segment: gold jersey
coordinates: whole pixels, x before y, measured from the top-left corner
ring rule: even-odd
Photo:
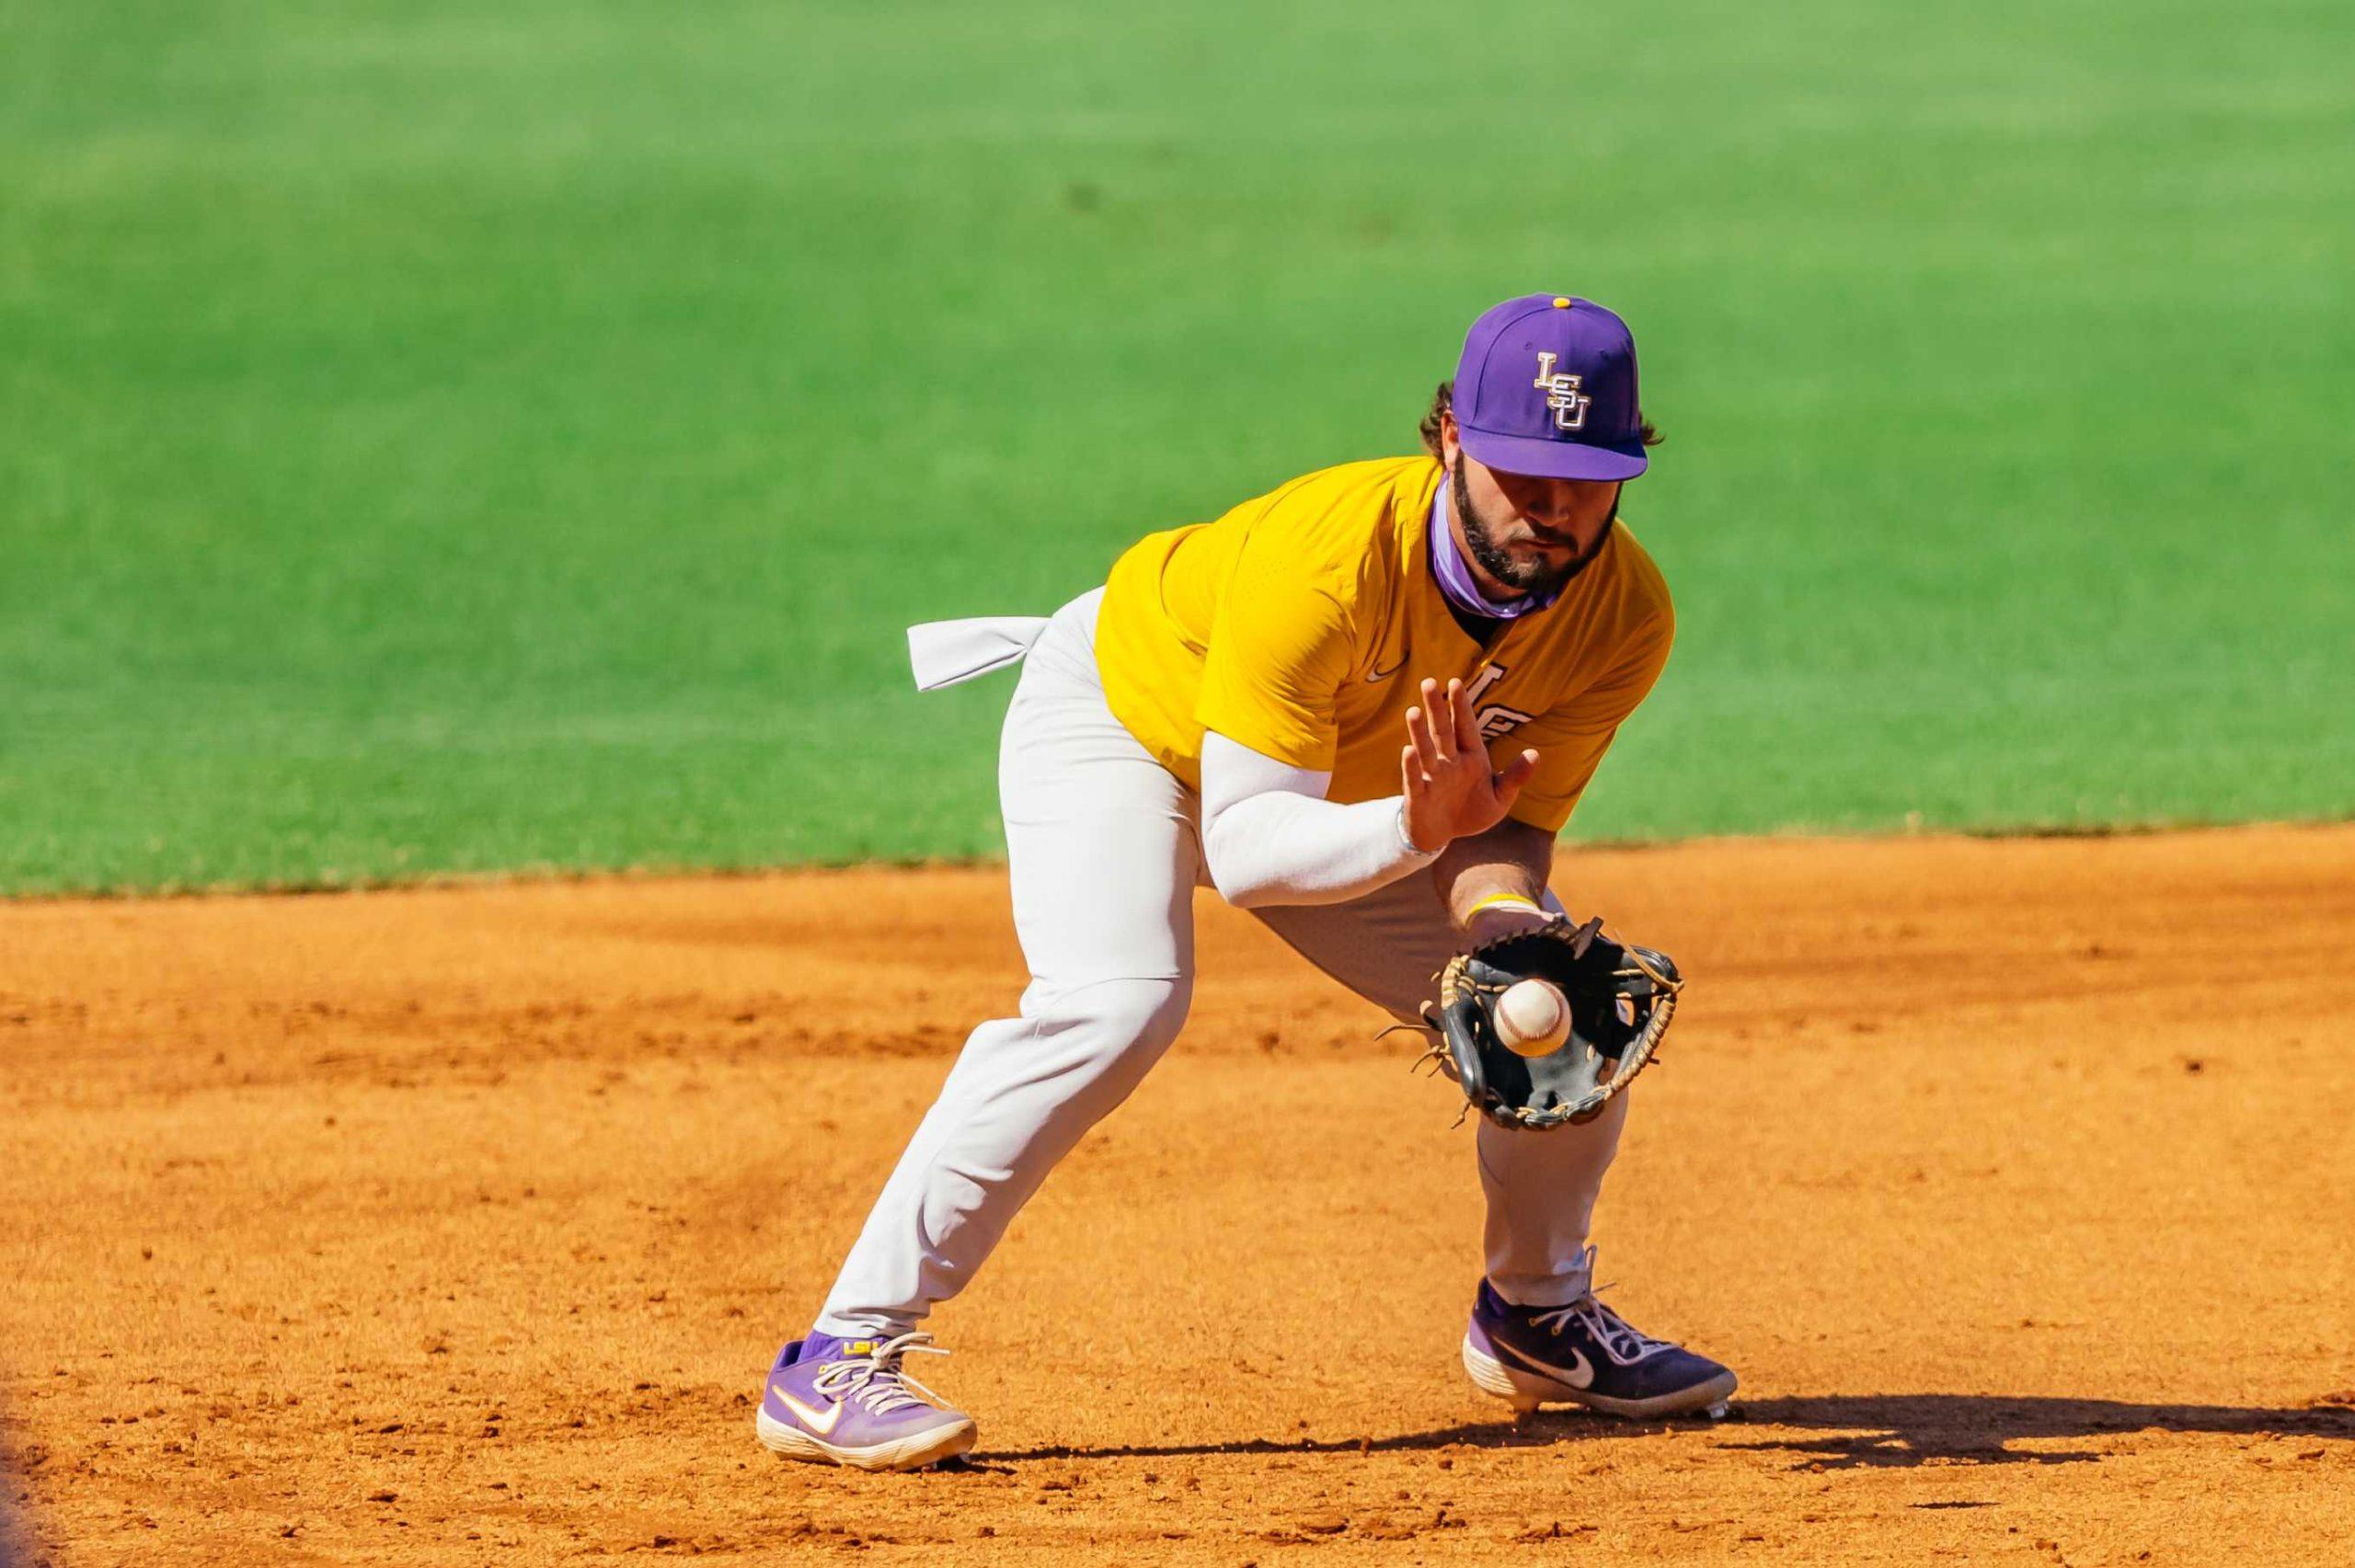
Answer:
[[[1661,574],[1622,521],[1552,606],[1498,624],[1484,645],[1452,614],[1428,558],[1432,506],[1443,474],[1436,460],[1419,457],[1350,464],[1307,475],[1207,522],[1148,535],[1112,567],[1099,613],[1095,648],[1110,710],[1177,776],[1198,790],[1202,734],[1209,729],[1290,766],[1332,774],[1327,798],[1348,804],[1400,793],[1406,709],[1419,701],[1421,679],[1465,681],[1494,760],[1534,748],[1541,759],[1511,817],[1554,832],[1566,823],[1619,726],[1650,691],[1670,652],[1674,615]]]

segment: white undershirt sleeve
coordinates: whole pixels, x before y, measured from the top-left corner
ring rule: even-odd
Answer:
[[[1212,731],[1204,735],[1201,758],[1201,829],[1205,861],[1213,884],[1229,902],[1243,908],[1338,903],[1374,890],[1436,859],[1438,853],[1415,850],[1405,833],[1402,795],[1348,805],[1327,801],[1331,773],[1293,768]]]

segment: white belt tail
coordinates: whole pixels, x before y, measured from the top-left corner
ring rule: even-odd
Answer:
[[[961,682],[1020,662],[1049,625],[1049,617],[1002,616],[962,619],[920,624],[907,628],[911,663],[917,690],[928,692]]]

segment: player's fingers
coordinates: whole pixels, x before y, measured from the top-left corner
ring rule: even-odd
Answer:
[[[1438,755],[1436,741],[1431,730],[1430,707],[1427,702],[1408,708],[1407,717],[1409,738],[1417,750],[1420,764],[1427,772],[1435,767]],[[1423,682],[1423,692],[1428,698],[1431,682]]]
[[[1482,742],[1470,692],[1459,681],[1451,681],[1449,689],[1451,718],[1458,748],[1467,753],[1482,749]]]
[[[1539,760],[1537,752],[1533,750],[1524,750],[1508,762],[1496,777],[1495,791],[1499,804],[1509,807],[1535,773]]]
[[[1436,768],[1438,757],[1436,743],[1430,732],[1428,712],[1419,707],[1409,707],[1406,716],[1411,744],[1408,749],[1421,771],[1428,773]]]
[[[1438,758],[1442,762],[1452,761],[1455,753],[1454,737],[1455,727],[1451,715],[1443,715],[1441,711],[1442,704],[1453,705],[1456,682],[1451,681],[1443,692],[1435,680],[1426,678],[1421,684],[1427,723]]]

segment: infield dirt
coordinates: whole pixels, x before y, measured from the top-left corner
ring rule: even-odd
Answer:
[[[1172,1055],[1051,1180],[975,1286],[934,1322],[954,1357],[917,1370],[982,1423],[974,1462],[953,1472],[867,1478],[778,1462],[753,1444],[751,1404],[775,1345],[805,1325],[870,1199],[971,1022],[1012,1006],[1019,972],[998,873],[967,869],[485,887],[361,895],[0,905],[0,1431],[36,1562],[514,1562],[689,1554],[962,1563],[1603,1561],[2345,1562],[2355,1553],[2355,829],[2048,841],[1738,841],[1565,854],[1565,897],[1679,957],[1694,982],[1663,1063],[1644,1081],[1601,1215],[1602,1273],[1632,1322],[1729,1360],[1744,1379],[1732,1420],[1642,1427],[1555,1413],[1518,1425],[1464,1380],[1454,1350],[1477,1270],[1478,1188],[1451,1088],[1409,1075],[1418,1048],[1238,914],[1205,899],[1195,1014]]]

